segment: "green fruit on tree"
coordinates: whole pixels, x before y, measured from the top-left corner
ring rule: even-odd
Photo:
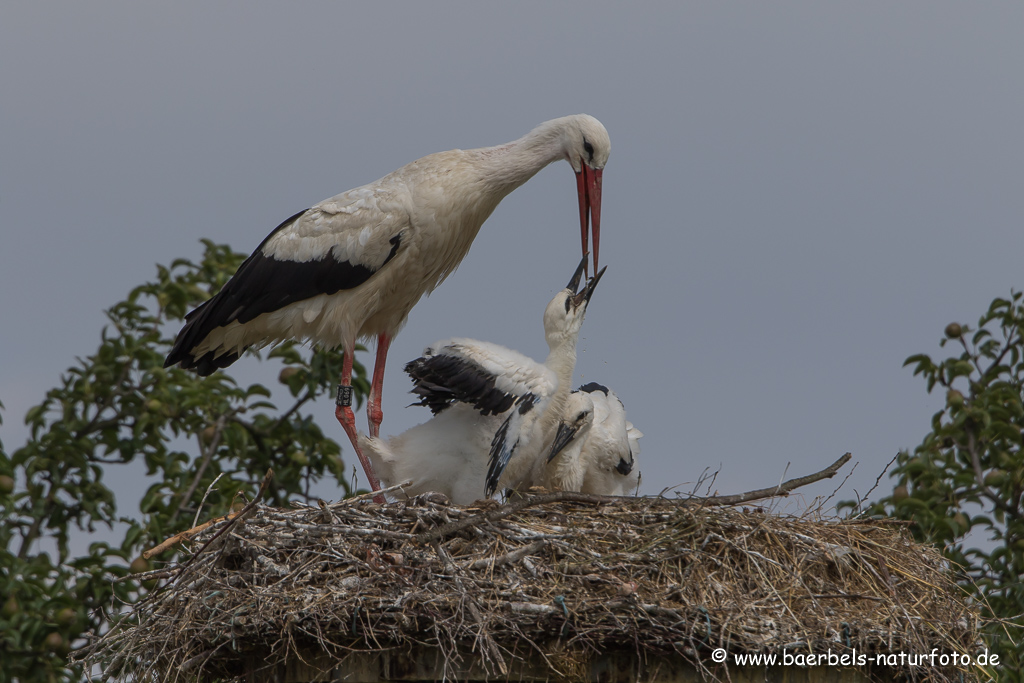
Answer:
[[[44,646],[48,651],[60,653],[66,648],[66,644],[65,640],[61,634],[57,632],[51,632],[44,640]]]
[[[903,500],[909,497],[908,489],[906,485],[900,485],[894,489],[892,497],[894,501],[898,501]]]
[[[61,626],[66,627],[70,626],[75,623],[78,617],[77,611],[67,606],[58,612],[55,618],[56,623]]]
[[[204,444],[210,444],[213,440],[216,435],[217,431],[215,426],[212,425],[207,427],[202,431],[200,436],[201,440]]]
[[[984,478],[984,485],[991,487],[999,487],[1008,481],[1008,474],[1006,471],[998,469],[993,469],[986,474]]]
[[[962,407],[964,403],[964,397],[962,393],[955,389],[951,389],[947,392],[946,399],[947,406],[954,409],[958,409]]]
[[[137,574],[150,571],[151,567],[149,561],[142,557],[138,557],[130,564],[129,569],[132,574]]]
[[[20,606],[15,597],[11,594],[5,602],[2,609],[2,613],[5,618],[9,619],[17,615],[20,611]]]
[[[959,338],[962,334],[962,327],[959,323],[953,322],[946,326],[945,331],[945,337],[952,339]]]
[[[9,494],[13,492],[15,484],[13,477],[6,475],[0,475],[0,494]]]
[[[293,367],[285,367],[280,371],[279,375],[279,379],[280,383],[284,384],[288,384],[288,380],[300,372],[299,368]]]

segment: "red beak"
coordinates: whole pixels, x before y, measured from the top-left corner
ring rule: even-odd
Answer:
[[[603,169],[593,169],[585,163],[581,163],[581,171],[576,174],[580,215],[582,254],[586,255],[588,251],[588,245],[589,229],[592,221],[593,229],[593,242],[594,268],[597,273],[599,262],[600,226]]]

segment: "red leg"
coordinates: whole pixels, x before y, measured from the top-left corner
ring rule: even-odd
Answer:
[[[371,490],[378,491],[381,487],[378,479],[368,458],[362,453],[358,443],[358,433],[356,428],[354,414],[350,405],[342,405],[340,399],[336,409],[336,417],[347,434],[366,475]],[[351,387],[351,381],[353,358],[352,345],[346,345],[343,355],[343,369],[340,383],[342,387]],[[384,498],[381,494],[373,499],[379,503],[385,503]]]
[[[373,438],[379,436],[379,427],[382,420],[381,398],[386,359],[391,339],[385,334],[379,334],[377,341],[376,358],[370,394],[367,405],[367,415],[370,434]]]

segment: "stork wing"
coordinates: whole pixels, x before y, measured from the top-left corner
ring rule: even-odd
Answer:
[[[508,416],[496,432],[491,444],[485,493],[488,497],[492,496],[496,490],[502,475],[510,462],[524,436],[530,414],[540,402],[541,406],[536,412],[543,412],[543,405],[547,399],[541,399],[532,394],[527,394],[516,401],[517,408],[511,411]]]
[[[330,294],[360,286],[393,258],[401,247],[404,232],[409,226],[408,217],[401,204],[384,191],[367,187],[351,190],[294,215],[279,225],[240,266],[234,275],[217,294],[187,315],[186,322],[165,362],[165,368],[180,362],[183,368],[194,368],[204,376],[237,360],[241,350],[225,353],[210,352],[198,358],[191,352],[215,329],[236,321],[243,324],[261,315],[321,294]]]
[[[535,400],[553,395],[557,384],[557,377],[550,369],[515,351],[496,344],[461,338],[454,338],[429,346],[422,356],[408,363],[404,369],[414,381],[412,392],[420,397],[419,405],[428,406],[435,415],[457,401],[471,404],[484,415],[501,414],[529,395]]]

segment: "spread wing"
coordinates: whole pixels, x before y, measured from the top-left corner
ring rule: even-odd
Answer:
[[[428,406],[435,415],[456,402],[470,403],[484,415],[501,414],[526,397],[531,395],[535,400],[553,395],[557,384],[557,377],[550,369],[515,351],[496,344],[461,338],[455,338],[434,344],[426,349],[423,355],[407,364],[405,369],[414,382],[413,393],[420,397],[417,405]]]

